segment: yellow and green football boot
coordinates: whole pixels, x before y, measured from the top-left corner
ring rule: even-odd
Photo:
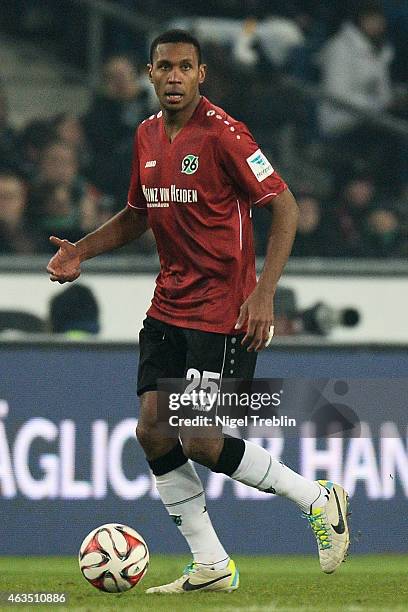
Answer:
[[[349,500],[347,492],[339,485],[327,480],[318,480],[317,483],[327,491],[327,502],[321,507],[311,507],[311,512],[306,516],[316,538],[318,547],[320,564],[322,571],[329,574],[334,572],[346,558],[350,542],[348,523],[349,509]]]
[[[226,568],[221,570],[210,569],[197,564],[193,562],[186,566],[181,577],[168,584],[150,588],[146,590],[146,594],[175,594],[192,593],[197,591],[226,592],[231,592],[237,589],[239,585],[239,573],[233,560],[230,560]]]

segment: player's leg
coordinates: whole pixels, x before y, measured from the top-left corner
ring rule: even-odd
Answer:
[[[140,338],[140,362],[138,376],[138,393],[141,397],[141,408],[137,431],[137,437],[143,448],[150,467],[155,477],[158,492],[170,516],[186,539],[192,553],[194,562],[213,570],[219,576],[219,566],[229,559],[215,532],[207,512],[203,487],[193,465],[184,454],[179,441],[174,435],[174,428],[169,427],[166,435],[164,422],[158,423],[158,403],[157,378],[180,378],[184,375],[185,355],[182,338],[178,329],[150,319],[145,322]],[[173,584],[160,587],[160,592],[184,592],[183,585],[189,578],[184,576]],[[219,580],[217,587],[223,586]]]
[[[207,511],[203,486],[192,463],[186,458],[179,440],[172,438],[162,438],[163,432],[155,427],[155,420],[157,412],[157,392],[151,391],[142,395],[141,402],[141,410],[137,433],[138,439],[145,451],[149,465],[155,477],[156,485],[161,498],[170,516],[186,539],[190,548],[195,562],[218,569],[228,557],[214,530]]]
[[[319,485],[302,477],[272,457],[267,450],[252,442],[220,435],[214,439],[213,429],[211,429],[211,436],[183,437],[183,446],[187,455],[195,461],[204,465],[216,472],[221,472],[237,480],[260,490],[278,494],[287,497],[299,505],[303,512],[310,512],[310,506],[324,494]],[[197,388],[208,386],[208,381],[217,383],[218,389],[222,389],[223,378],[235,378],[249,381],[253,379],[257,356],[256,352],[249,352],[241,344],[243,335],[227,336],[193,330],[184,330],[188,346],[186,372],[188,380],[196,380]]]
[[[274,458],[267,450],[249,441],[229,437],[213,440],[194,437],[182,441],[184,451],[191,459],[209,467],[215,472],[223,473],[240,482],[263,491],[283,496],[296,503],[308,518],[318,542],[321,566],[324,571],[330,573],[341,563],[347,553],[349,542],[347,523],[347,494],[340,486],[326,481],[314,482],[305,478]],[[256,353],[248,353],[241,343],[242,336],[221,336],[224,340],[224,352],[221,369],[218,369],[219,363],[216,338],[209,338],[215,334],[189,331],[189,351],[187,359],[191,373],[195,368],[202,378],[205,372],[210,372],[215,380],[219,373],[219,384],[222,385],[222,378],[228,376],[252,381],[256,363]],[[342,534],[332,528],[332,522],[336,525],[340,521]]]
[[[310,481],[275,459],[263,448],[251,442],[232,438],[225,438],[220,457],[211,470],[229,475],[233,479],[260,490],[285,497],[296,503],[308,519],[317,541],[321,569],[326,573],[333,573],[346,557],[350,542],[347,520],[349,509],[347,492],[339,485],[329,481]],[[194,460],[194,453],[190,453],[187,447],[184,451]]]
[[[141,413],[137,431],[138,438],[146,453],[149,465],[154,475],[158,492],[170,516],[186,540],[193,556],[193,563],[186,567],[181,577],[171,583],[148,589],[146,593],[182,593],[199,589],[212,590],[232,590],[238,587],[238,574],[218,538],[207,511],[204,489],[193,465],[184,454],[180,442],[172,439],[168,451],[165,446],[171,439],[162,439],[163,431],[156,432],[154,421],[157,410],[157,392],[151,391],[141,395]]]

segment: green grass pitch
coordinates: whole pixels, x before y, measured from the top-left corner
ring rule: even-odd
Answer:
[[[317,557],[278,556],[260,557],[234,556],[241,573],[241,586],[236,592],[229,594],[196,593],[177,596],[145,595],[143,590],[150,586],[170,581],[178,577],[188,558],[182,557],[153,555],[148,573],[141,583],[127,593],[117,594],[107,594],[97,591],[82,578],[75,558],[0,558],[0,589],[3,599],[0,605],[0,610],[76,610],[84,612],[95,610],[99,612],[128,610],[156,612],[178,612],[183,609],[189,612],[234,612],[242,610],[246,612],[293,611],[307,610],[313,612],[345,611],[350,612],[381,611],[406,612],[408,608],[408,555],[395,555],[359,556],[351,557],[334,575],[324,575],[319,569]],[[4,601],[4,591],[21,592],[66,592],[68,596],[68,605],[7,605]]]

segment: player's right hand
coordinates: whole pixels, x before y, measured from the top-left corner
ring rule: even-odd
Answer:
[[[54,282],[56,281],[62,284],[66,282],[71,282],[75,280],[79,277],[81,272],[80,267],[80,259],[76,245],[66,240],[61,239],[52,235],[49,240],[54,246],[58,247],[58,251],[50,260],[47,267],[47,270],[50,275],[50,280]]]

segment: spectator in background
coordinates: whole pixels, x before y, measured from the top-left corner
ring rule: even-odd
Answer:
[[[367,220],[366,233],[367,256],[379,258],[400,257],[407,255],[406,248],[406,241],[401,231],[401,226],[399,217],[396,211],[384,208],[376,208],[369,213]]]
[[[40,119],[31,121],[27,124],[20,135],[19,142],[19,164],[21,171],[27,180],[34,180],[35,178],[42,151],[47,144],[53,139],[54,133],[51,125],[48,120]]]
[[[246,96],[242,96],[242,82],[245,82],[245,86],[249,89],[257,75],[257,70],[252,67],[254,66],[235,61],[226,50],[225,46],[218,43],[208,42],[203,48],[203,55],[211,70],[211,79],[204,82],[202,90],[203,95],[210,99],[214,100],[216,104],[222,107],[224,104],[228,104],[231,110],[231,114],[238,119],[244,121],[248,118],[248,111],[249,103],[248,98],[252,99],[252,95],[248,91]],[[243,27],[250,27],[251,19],[244,23]]]
[[[62,234],[67,239],[73,242],[80,239],[83,234],[82,226],[81,209],[70,188],[64,182],[50,181],[45,181],[32,190],[30,197],[27,216],[33,229],[34,234],[36,238],[36,252],[51,252],[53,249],[49,242],[49,235]]]
[[[85,172],[90,163],[90,156],[83,127],[80,119],[67,113],[61,113],[54,117],[50,122],[52,127],[55,139],[56,139],[69,145],[74,148],[78,158],[80,168]]]
[[[294,21],[290,19],[278,17],[271,15],[266,20],[259,21],[251,17],[245,19],[241,30],[233,43],[232,50],[234,60],[248,67],[254,67],[260,60],[262,56],[271,64],[277,68],[281,68],[285,65],[292,50],[294,48],[304,43],[304,37],[302,31]]]
[[[56,334],[65,334],[65,336],[74,339],[78,339],[85,338],[90,335],[94,335],[100,333],[99,307],[96,299],[91,289],[81,284],[75,284],[65,289],[51,299],[49,306],[49,322],[50,332]]]
[[[299,217],[296,235],[291,255],[295,257],[326,257],[332,255],[333,251],[333,243],[329,234],[329,230],[324,218],[320,201],[312,195],[306,194],[299,194],[297,198],[299,209]]]
[[[33,186],[41,188],[44,184],[55,183],[65,186],[69,193],[71,203],[75,207],[82,231],[90,231],[109,218],[114,207],[111,199],[105,196],[92,185],[87,182],[78,172],[79,163],[77,154],[73,146],[60,141],[51,141],[42,151],[39,162],[36,180]]]
[[[385,13],[388,20],[390,36],[396,49],[396,56],[392,67],[394,80],[400,83],[408,84],[408,64],[407,60],[408,54],[408,4],[406,0],[383,0]]]
[[[125,21],[112,20],[109,28],[105,30],[105,40],[104,48],[108,53],[118,55],[124,54],[139,57],[144,61],[147,42],[146,37],[148,33],[141,22],[138,32]],[[116,0],[115,4],[118,4],[131,14],[135,16],[145,10],[144,4],[135,0]],[[161,21],[164,21],[164,9],[166,8],[161,0],[148,0],[149,8],[153,13],[156,20],[159,14]],[[158,2],[159,6],[154,5]]]
[[[109,59],[104,66],[102,91],[96,95],[89,110],[83,120],[86,136],[90,145],[93,158],[91,177],[95,184],[101,189],[108,192],[115,181],[115,176],[112,176],[112,161],[118,150],[132,143],[137,125],[149,115],[148,100],[148,91],[139,78],[133,64],[127,57],[115,56]],[[129,168],[127,168],[127,177],[129,174]]]
[[[20,177],[10,172],[2,172],[0,175],[0,254],[21,254],[33,252],[34,247],[32,239],[28,232],[24,221],[27,202],[26,186]]]
[[[341,101],[351,104],[361,111],[381,113],[391,110],[393,103],[390,68],[394,54],[394,50],[387,40],[386,33],[387,25],[381,4],[373,0],[367,0],[357,5],[352,21],[346,21],[338,33],[327,42],[321,52],[322,84],[324,93]],[[396,192],[402,186],[404,167],[402,144],[399,138],[386,131],[377,124],[329,102],[321,102],[319,113],[321,133],[334,145],[332,158],[329,162],[335,170],[337,177],[343,177],[354,168],[371,168],[372,173],[380,173]]]
[[[78,166],[78,160],[74,147],[61,141],[54,140],[45,145],[40,154],[38,166],[38,177],[40,181],[45,180],[59,180],[67,185],[72,183],[77,178]]]
[[[289,19],[272,16],[260,22],[253,18],[246,18],[232,43],[232,56],[236,73],[233,77],[235,88],[229,86],[228,104],[231,114],[246,123],[260,146],[270,152],[279,163],[282,154],[281,147],[277,146],[283,133],[287,132],[287,126],[295,126],[303,138],[304,126],[310,122],[310,112],[297,92],[287,84],[284,74],[285,66],[293,50],[304,42],[304,37],[298,26]],[[223,78],[227,84],[231,79],[231,70]],[[245,83],[246,96],[242,96],[242,83]],[[209,96],[222,106],[222,101],[219,102],[217,96]],[[226,67],[225,59],[218,62]],[[225,47],[223,53],[224,58],[226,54]]]
[[[341,257],[361,257],[368,256],[368,250],[366,242],[367,218],[374,206],[375,188],[374,182],[370,176],[361,175],[353,178],[345,185],[338,199],[338,207],[334,212],[334,222],[339,232],[339,238],[338,247],[336,255]]]
[[[258,37],[266,56],[272,64],[279,68],[284,68],[293,49],[304,44],[305,40],[302,30],[293,18],[288,19],[271,14],[258,25]]]
[[[393,56],[393,50],[386,40],[386,21],[380,4],[374,1],[369,1],[362,4],[356,12],[354,20],[345,22],[339,33],[330,39],[322,50],[321,59],[323,86],[324,93],[354,105],[362,110],[380,112],[385,110],[392,100],[392,92],[390,80],[390,66]],[[320,110],[320,120],[323,133],[329,135],[341,134],[358,126],[362,120],[355,115],[324,101]]]
[[[0,169],[8,169],[13,171],[17,171],[19,167],[19,162],[17,142],[17,136],[9,121],[8,104],[6,93],[1,83],[0,84]]]

